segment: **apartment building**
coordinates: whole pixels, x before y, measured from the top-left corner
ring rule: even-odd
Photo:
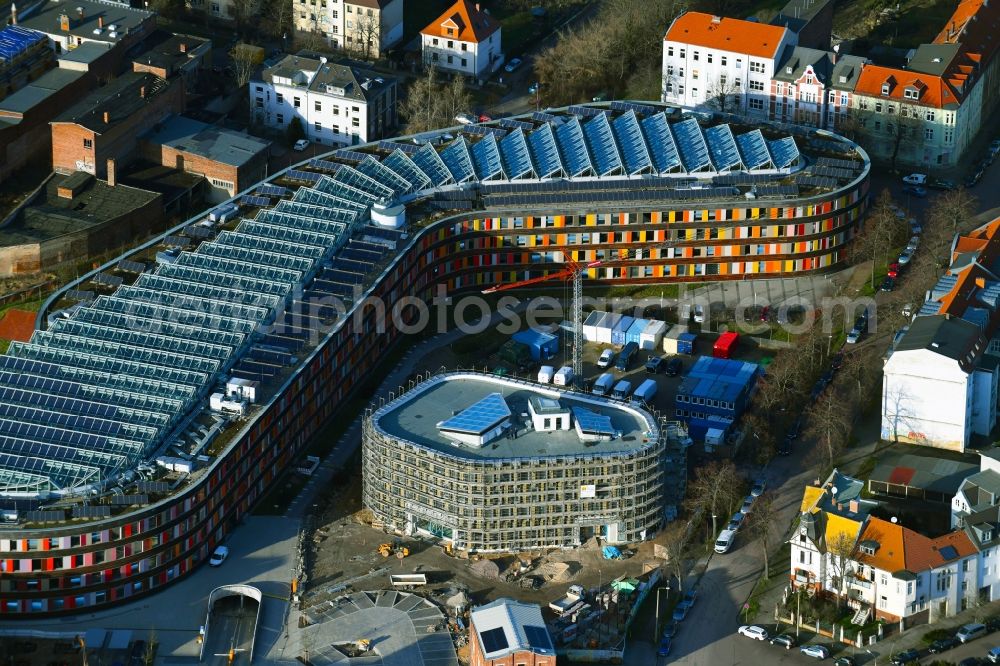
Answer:
[[[301,122],[306,138],[322,145],[337,146],[358,144],[381,138],[397,125],[396,109],[398,88],[397,80],[348,65],[329,63],[325,57],[313,58],[296,55],[285,57],[282,61],[262,72],[260,80],[251,81],[249,86],[250,102],[254,121],[274,129],[285,130],[295,117]]]
[[[835,52],[821,50],[799,46],[788,46],[782,55],[770,84],[770,96],[768,114],[770,120],[811,126],[835,131],[843,125],[849,114],[855,86],[867,60],[856,56],[840,56]]]
[[[344,49],[365,59],[378,59],[403,37],[403,20],[404,0],[293,0],[293,19],[296,30],[321,35],[329,46],[336,49]]]
[[[797,45],[797,35],[786,27],[718,16],[700,12],[686,12],[674,20],[664,38],[663,51],[662,102],[688,108],[743,113],[756,118],[767,118],[771,87],[778,60],[787,47]]]
[[[504,64],[501,24],[477,3],[473,4],[467,0],[459,0],[440,16],[421,31],[423,61],[425,66],[433,66],[441,70],[478,78],[487,76]]]
[[[1000,322],[1000,284],[992,269],[1000,259],[1000,218],[954,240],[951,265],[930,291],[914,319],[891,351],[883,370],[882,419],[882,439],[964,451],[974,435],[988,436],[997,423],[997,402],[1000,379],[1000,343],[994,338]]]

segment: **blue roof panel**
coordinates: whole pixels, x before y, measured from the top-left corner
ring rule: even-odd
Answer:
[[[622,170],[622,160],[607,115],[602,113],[587,122],[583,127],[586,140],[599,176],[620,173]]]
[[[678,171],[683,167],[678,150],[665,115],[663,112],[646,118],[640,124],[649,147],[654,169],[661,174]]]
[[[448,419],[437,424],[440,430],[480,435],[492,429],[511,416],[511,411],[500,392],[490,394]]]
[[[684,167],[688,172],[697,172],[712,168],[712,163],[709,155],[709,151],[699,124],[693,117],[671,125],[671,126]]]
[[[772,166],[772,160],[765,139],[759,129],[755,129],[735,137],[741,154],[743,163],[748,170],[755,170]]]
[[[529,145],[536,167],[537,176],[542,179],[564,174],[564,168],[550,123],[546,124],[529,134]]]
[[[567,175],[571,177],[592,174],[595,170],[589,154],[578,117],[574,117],[557,128],[556,137],[563,164],[566,168]]]
[[[615,119],[613,126],[615,136],[620,146],[626,172],[630,175],[641,173],[652,168],[652,159],[641,130],[635,112],[631,110]]]
[[[735,141],[729,125],[723,124],[707,128],[704,133],[713,163],[718,171],[727,171],[742,168],[743,164]]]

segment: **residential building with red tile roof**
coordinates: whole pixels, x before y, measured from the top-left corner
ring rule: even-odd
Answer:
[[[478,3],[473,3],[468,0],[457,0],[454,4],[421,31],[423,61],[426,66],[433,66],[439,69],[477,78],[484,77],[499,68],[504,62],[502,47],[502,31],[500,22]]]
[[[330,48],[345,50],[365,60],[376,60],[403,38],[403,18],[404,0],[324,0],[318,5],[300,0],[292,5],[294,25],[297,31],[310,33],[322,37]]]
[[[662,74],[662,101],[687,108],[742,112],[758,118],[766,118],[771,79],[774,75],[777,61],[787,47],[796,45],[796,33],[783,26],[717,16],[701,12],[684,12],[673,21],[664,36]]]
[[[928,293],[905,332],[893,347],[883,369],[882,439],[964,451],[974,436],[988,436],[996,426],[998,418],[997,396],[1000,385],[1000,341],[997,336],[1000,325],[1000,222],[1000,218],[954,240],[950,266]]]
[[[926,168],[945,168],[957,165],[981,128],[983,120],[996,106],[1000,84],[1000,68],[995,57],[997,43],[994,37],[1000,30],[1000,8],[986,0],[962,0],[933,43],[919,45],[904,67],[865,66],[855,90],[855,112],[866,136],[869,152],[875,157]]]

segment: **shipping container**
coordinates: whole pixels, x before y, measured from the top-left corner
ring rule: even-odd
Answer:
[[[590,342],[598,342],[598,333],[597,331],[601,321],[608,316],[608,313],[603,311],[592,311],[586,318],[582,327],[582,331],[585,341]]]
[[[627,399],[631,391],[631,383],[626,380],[620,380],[614,387],[612,394],[615,399]]]
[[[623,345],[627,344],[626,334],[629,328],[635,321],[634,317],[623,315],[620,318],[612,329],[612,336],[611,343],[614,345]]]
[[[531,358],[535,361],[547,360],[559,352],[559,340],[557,336],[545,332],[532,329],[527,330],[518,332],[513,335],[512,339],[527,346],[531,354]]]
[[[567,366],[562,366],[555,374],[553,378],[553,383],[558,386],[568,386],[572,383],[574,375],[571,367]]]
[[[644,319],[635,319],[626,332],[625,338],[625,342],[634,342],[641,347],[641,335],[648,326],[650,320]]]
[[[614,384],[614,375],[611,373],[602,373],[595,382],[592,389],[592,393],[603,396],[609,394]]]
[[[554,372],[554,367],[546,365],[539,369],[537,378],[539,383],[547,384],[551,382],[553,378]]]
[[[638,386],[633,394],[633,399],[648,405],[650,405],[658,390],[658,386],[655,381],[651,379],[647,379]]]
[[[621,319],[622,315],[615,313],[608,313],[607,317],[603,318],[597,327],[597,342],[607,344],[612,344],[612,331]]]
[[[649,320],[646,328],[640,336],[639,343],[641,350],[654,351],[660,346],[663,337],[668,327],[664,321]]]
[[[681,333],[678,338],[677,343],[677,353],[690,355],[695,353],[695,345],[697,337],[694,333]]]
[[[728,359],[732,357],[736,350],[738,343],[738,332],[725,332],[720,335],[713,347],[713,356],[717,358]]]

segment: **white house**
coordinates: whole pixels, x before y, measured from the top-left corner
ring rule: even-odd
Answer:
[[[488,11],[466,0],[459,0],[421,31],[423,63],[427,66],[433,66],[441,70],[478,78],[489,75],[504,63],[501,39],[501,25]]]
[[[662,102],[686,108],[741,112],[764,119],[768,112],[771,84],[777,61],[787,46],[796,45],[798,35],[785,27],[724,17],[698,12],[684,12],[673,21],[664,38],[662,72]]]
[[[403,18],[404,0],[317,0],[292,0],[293,19],[296,30],[321,35],[329,46],[350,51],[366,59],[377,59],[388,49],[400,41],[403,36]]]
[[[308,139],[319,144],[330,146],[359,144],[380,138],[396,126],[397,80],[344,65],[328,63],[325,58],[316,59],[299,56],[287,56],[279,63],[263,71],[260,80],[251,81],[248,87],[254,121],[274,129],[286,130],[294,118],[298,118]]]
[[[994,507],[1000,506],[1000,449],[993,448],[980,453],[980,471],[964,479],[951,502],[951,524],[952,528],[964,526],[968,517]]]

